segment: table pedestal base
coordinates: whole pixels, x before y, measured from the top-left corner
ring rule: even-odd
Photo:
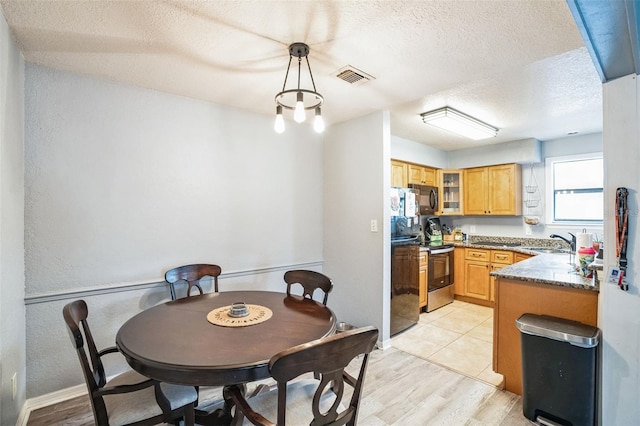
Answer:
[[[230,394],[227,390],[229,386],[223,386],[223,395],[224,403],[223,407],[209,412],[202,410],[195,409],[195,424],[207,426],[211,425],[218,426],[227,425],[231,425],[234,419],[233,412],[234,403],[231,400]],[[240,385],[233,385],[241,390],[244,396],[246,393],[246,387],[245,383]]]

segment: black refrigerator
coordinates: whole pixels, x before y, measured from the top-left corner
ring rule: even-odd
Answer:
[[[391,291],[390,314],[390,332],[391,336],[395,335],[409,328],[417,323],[419,319],[420,310],[419,305],[419,266],[420,246],[417,244],[395,244],[392,241],[391,248]]]
[[[399,333],[418,323],[420,313],[419,300],[419,279],[420,243],[422,230],[420,216],[416,215],[417,211],[414,192],[410,189],[398,188],[392,188],[391,243],[391,291],[390,314],[390,332],[391,336]]]

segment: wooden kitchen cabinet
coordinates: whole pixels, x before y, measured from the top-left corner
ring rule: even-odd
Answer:
[[[514,253],[510,251],[491,250],[491,259],[490,272],[500,269],[504,267],[512,264],[514,259]],[[490,299],[493,303],[495,300],[495,277],[490,276]]]
[[[504,376],[504,385],[506,390],[522,396],[522,366],[521,333],[515,325],[515,321],[524,313],[530,313],[538,315],[547,315],[579,322],[596,327],[597,323],[598,292],[589,290],[517,280],[498,278],[496,282],[496,299],[494,311],[493,358],[493,370]]]
[[[514,253],[514,262],[512,263],[516,263],[530,258],[533,256],[527,254],[521,253]]]
[[[462,273],[464,276],[464,287],[462,296],[468,301],[473,302],[476,300],[481,301],[483,305],[491,306],[495,298],[495,279],[489,273],[493,271],[512,264],[514,259],[514,253],[507,250],[496,250],[469,248],[465,248],[463,261],[464,267]]]
[[[464,215],[522,215],[522,173],[520,164],[507,164],[502,165],[465,169],[463,175],[464,186],[463,193]]]
[[[425,252],[420,252],[419,280],[419,305],[421,310],[427,306],[428,296],[428,291],[427,287],[428,279],[428,254]]]
[[[408,168],[407,163],[402,162],[395,160],[391,160],[391,187],[401,187],[405,188],[408,187]]]
[[[409,163],[407,166],[408,168],[408,184],[418,184],[423,185],[436,186],[436,169],[424,166]]]
[[[439,204],[439,215],[463,215],[463,170],[438,170]]]
[[[490,250],[466,248],[464,264],[465,286],[464,285],[465,296],[482,300],[489,300],[490,296],[490,281],[489,277],[490,259]]]
[[[489,263],[480,261],[469,260],[465,260],[465,296],[483,300],[489,300],[490,294]]]
[[[465,263],[464,265],[465,257],[465,248],[461,247],[456,247],[454,251],[454,296],[465,296],[465,292],[464,288],[465,282],[464,283],[465,273]]]

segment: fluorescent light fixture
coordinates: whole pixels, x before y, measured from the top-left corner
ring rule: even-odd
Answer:
[[[499,129],[449,107],[444,107],[433,111],[427,112],[421,114],[424,123],[450,131],[474,140],[478,140],[496,136]]]

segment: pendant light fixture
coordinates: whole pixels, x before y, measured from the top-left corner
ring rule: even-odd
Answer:
[[[323,102],[323,96],[316,91],[315,84],[308,59],[309,49],[308,45],[304,43],[298,42],[290,45],[289,48],[290,57],[282,89],[275,97],[276,107],[276,118],[274,126],[274,130],[278,133],[284,132],[285,127],[283,115],[283,108],[294,111],[294,120],[299,123],[304,122],[306,118],[306,110],[315,110],[314,129],[318,134],[324,132],[324,123],[321,113],[321,106]],[[291,63],[294,57],[298,59],[298,65],[297,88],[286,89],[286,86]],[[303,89],[301,86],[302,58],[306,59],[312,89]]]

